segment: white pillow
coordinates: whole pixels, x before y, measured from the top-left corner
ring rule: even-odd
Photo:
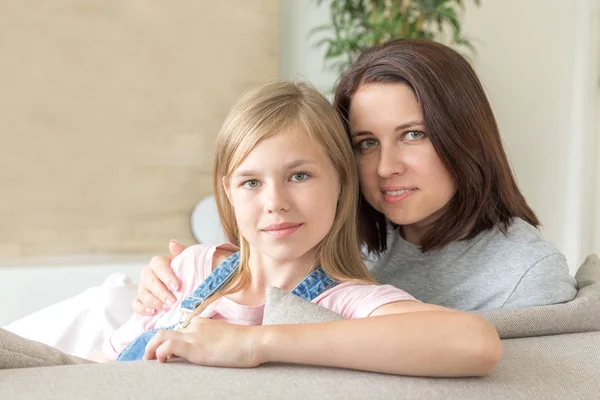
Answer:
[[[13,322],[3,328],[25,338],[43,343],[75,356],[85,358],[101,347],[105,340],[131,316],[131,303],[136,294],[137,288],[129,277],[121,273],[110,274],[101,286],[90,288],[78,295],[47,307]]]

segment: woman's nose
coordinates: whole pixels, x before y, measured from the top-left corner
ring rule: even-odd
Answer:
[[[388,149],[382,147],[379,160],[377,170],[379,177],[386,178],[397,174],[401,174],[405,171],[405,167],[400,149],[396,148],[386,148]]]

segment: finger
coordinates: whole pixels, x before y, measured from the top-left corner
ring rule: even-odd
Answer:
[[[143,360],[150,360],[156,358],[156,349],[166,341],[176,338],[180,337],[182,333],[168,330],[159,330],[154,336],[147,344],[144,353]]]
[[[175,275],[171,266],[172,259],[174,258],[165,256],[166,257],[153,257],[151,262],[150,267],[162,285],[164,287],[168,287],[171,292],[175,292],[179,289],[180,283],[178,279]]]
[[[172,256],[174,257],[178,255],[185,250],[185,247],[181,244],[175,240],[171,240],[169,244],[169,250]]]
[[[157,360],[162,363],[166,362],[168,358],[175,357],[179,357],[184,358],[189,360],[191,358],[194,348],[192,344],[184,340],[178,339],[172,339],[164,342],[156,349],[155,354]]]
[[[140,293],[147,290],[164,304],[168,304],[170,307],[177,300],[173,293],[169,290],[165,284],[165,282],[173,282],[168,278],[164,277],[165,273],[174,276],[169,264],[163,268],[164,262],[159,260],[163,257],[154,257],[149,267],[142,270],[141,279],[138,285],[138,293]],[[163,275],[163,279],[157,274]],[[177,289],[176,285],[170,285]],[[166,272],[161,271],[166,268]]]
[[[161,300],[157,298],[148,291],[148,290],[139,293],[134,300],[134,302],[138,302],[140,304],[135,306],[134,310],[140,314],[151,315],[155,313],[150,311],[151,310],[157,311],[163,309],[164,304]]]
[[[155,314],[157,310],[153,308],[146,307],[138,298],[135,298],[132,302],[132,308],[135,314],[139,316],[151,316]]]

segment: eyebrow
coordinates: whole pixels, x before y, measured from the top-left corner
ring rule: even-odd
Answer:
[[[404,130],[415,126],[424,125],[424,121],[420,120],[413,120],[400,125],[396,126],[394,130],[396,132]],[[352,132],[351,136],[352,138],[356,137],[365,136],[372,134],[372,132],[368,131],[358,131],[356,132]]]
[[[283,170],[290,170],[304,165],[308,165],[312,164],[315,165],[318,163],[316,161],[307,159],[300,159],[288,163],[284,166]],[[243,170],[234,172],[233,177],[247,177],[259,175],[259,172],[255,170]]]

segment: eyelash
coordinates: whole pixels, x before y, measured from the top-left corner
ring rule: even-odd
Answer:
[[[412,140],[418,140],[424,137],[425,135],[426,134],[422,131],[416,130],[411,130],[413,131],[408,131],[403,134],[402,137],[403,138],[405,138],[408,134],[413,133],[417,133],[421,134],[421,137]]]
[[[305,178],[294,182],[299,182],[304,181],[311,177],[311,175],[305,172],[293,172],[295,173],[291,174],[290,179],[297,175],[303,175],[306,177]],[[246,181],[245,181],[240,184],[240,187],[244,187],[248,189],[254,189],[259,186],[251,187],[247,187],[248,182],[256,182],[261,183],[256,179],[251,179]]]
[[[355,144],[354,148],[360,151],[363,150],[367,150],[373,147],[373,146],[365,148],[361,146],[366,142],[369,141],[373,141],[378,142],[377,139],[369,138],[367,138]],[[415,130],[411,130],[403,133],[401,137],[403,139],[408,135],[412,133],[417,133],[421,134],[421,136],[411,140],[417,140],[421,139],[425,137],[425,133],[423,131]]]

